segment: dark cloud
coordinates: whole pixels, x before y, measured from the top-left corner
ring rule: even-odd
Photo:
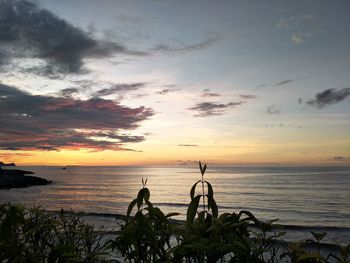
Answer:
[[[185,147],[198,147],[198,145],[196,144],[178,144],[178,146]]]
[[[201,42],[194,44],[187,44],[180,41],[173,41],[170,45],[166,44],[160,44],[151,49],[152,52],[167,52],[171,53],[176,52],[187,52],[204,49],[209,47],[213,45],[216,42],[221,39],[219,36],[214,36],[204,40]]]
[[[58,95],[64,97],[72,97],[73,94],[77,94],[81,91],[80,90],[79,88],[65,88],[67,89],[63,89],[58,92]]]
[[[92,98],[88,100],[81,100],[70,97],[57,97],[34,95],[24,92],[16,88],[0,84],[0,149],[5,150],[45,150],[78,149],[83,148],[97,150],[128,150],[123,147],[124,143],[144,141],[144,136],[134,136],[123,134],[119,134],[121,130],[132,130],[139,126],[141,122],[153,115],[152,110],[144,107],[132,108],[121,105],[114,101],[98,98]]]
[[[341,161],[339,162],[344,161],[350,161],[350,157],[339,156],[335,156],[330,158],[335,161]]]
[[[281,81],[275,84],[275,86],[280,86],[284,85],[293,81],[294,80],[285,80]]]
[[[94,96],[101,97],[110,95],[118,93],[125,93],[125,92],[138,90],[146,85],[146,83],[136,83],[126,84],[120,83],[122,84],[115,84],[112,86],[108,88],[102,89],[94,93]]]
[[[172,88],[165,88],[167,89],[163,89],[155,92],[157,94],[162,95],[166,95],[166,94],[174,92],[179,90],[180,89]]]
[[[298,102],[299,105],[302,104],[303,101],[301,97],[300,99],[299,97]]]
[[[173,161],[179,165],[198,165],[198,161],[186,160],[174,160],[176,161]]]
[[[259,97],[256,95],[246,94],[242,94],[238,96],[242,97],[240,98],[247,99],[255,99]]]
[[[314,106],[318,108],[322,108],[328,105],[336,104],[337,103],[342,101],[347,98],[350,94],[350,88],[345,88],[338,90],[337,90],[333,88],[331,89],[327,89],[323,91],[316,94],[314,99],[307,101],[307,104]]]
[[[277,107],[277,105],[269,105],[271,106],[267,106],[266,109],[267,114],[280,114],[280,111]]]
[[[233,108],[241,105],[245,102],[240,101],[238,102],[231,102],[226,104],[213,102],[201,102],[188,109],[197,112],[196,117],[203,117],[220,115],[224,114],[225,110],[229,108]]]
[[[49,75],[73,73],[79,73],[84,72],[83,65],[83,59],[90,57],[100,58],[109,56],[115,53],[142,55],[142,52],[132,51],[120,44],[101,40],[97,40],[81,29],[76,27],[47,10],[39,8],[34,2],[17,0],[0,0],[0,40],[1,50],[0,61],[6,58],[38,58],[45,61],[46,65],[38,68],[34,67],[32,70],[42,75]]]

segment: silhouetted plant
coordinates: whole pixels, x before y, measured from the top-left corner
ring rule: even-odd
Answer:
[[[107,234],[102,227],[97,230],[92,226],[81,221],[79,216],[71,214],[67,214],[62,210],[59,215],[52,215],[39,208],[26,209],[20,205],[13,205],[8,204],[0,206],[0,262],[101,262],[109,249],[110,241],[101,241]]]
[[[121,229],[119,234],[113,244],[113,247],[118,249],[124,258],[130,262],[166,262],[168,258],[167,253],[171,247],[170,243],[170,239],[173,232],[173,224],[168,220],[172,216],[179,215],[176,213],[171,213],[166,215],[158,208],[153,206],[153,205],[150,201],[150,192],[148,188],[146,188],[147,180],[142,179],[142,187],[139,191],[136,199],[131,202],[128,207],[125,223],[121,225]],[[138,208],[134,216],[132,218],[131,214],[135,206]]]

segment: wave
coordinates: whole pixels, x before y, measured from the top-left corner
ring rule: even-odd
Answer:
[[[281,224],[279,224],[275,223],[277,224],[273,224],[273,229],[292,231],[309,231],[332,232],[350,232],[350,227],[327,226],[314,225],[314,226],[310,225],[306,226],[306,225]],[[67,211],[64,213],[79,215],[83,217],[89,216],[93,217],[112,218],[119,220],[122,220],[126,218],[126,216],[122,214],[111,213],[89,212],[79,212],[71,210]],[[59,213],[62,211],[58,211],[50,210],[47,212],[54,213]],[[184,223],[186,221],[182,220],[173,220],[180,223]],[[254,224],[249,224],[250,227],[254,227]]]

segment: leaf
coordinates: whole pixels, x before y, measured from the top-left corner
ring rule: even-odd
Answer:
[[[302,261],[310,262],[309,260],[313,259],[318,260],[320,261],[318,262],[326,262],[326,260],[320,255],[316,253],[311,253],[309,254],[305,254],[300,256],[297,260],[297,262],[304,262]]]
[[[206,163],[203,167],[202,164],[199,160],[199,166],[202,176],[203,176],[207,167],[206,165]]]
[[[218,208],[216,203],[213,197],[212,197],[208,195],[208,208],[209,206],[212,212],[213,217],[216,218],[218,217]]]
[[[180,215],[180,213],[174,212],[167,214],[166,217],[167,218]]]
[[[127,211],[127,221],[130,216],[131,212],[137,201],[137,199],[134,199],[129,205]]]
[[[144,199],[146,203],[149,201],[150,197],[150,192],[148,188],[145,188],[143,189],[144,193]]]
[[[165,216],[161,210],[157,207],[149,207],[148,209],[150,213],[151,214],[159,218],[160,218],[164,219],[165,217]]]
[[[187,213],[187,217],[186,222],[188,227],[192,225],[197,211],[200,199],[201,196],[199,195],[192,199],[188,207]]]
[[[198,180],[192,187],[190,191],[190,193],[191,201],[194,197],[196,185],[200,182],[202,181],[200,180]]]
[[[206,185],[207,183],[208,191],[208,198],[209,196],[213,198],[214,193],[213,190],[212,186],[209,182],[205,181]]]
[[[137,199],[137,204],[139,210],[143,202],[144,194],[144,189],[142,189],[138,192]]]
[[[324,232],[318,232],[310,231],[310,232],[316,240],[318,242],[320,242],[326,235],[326,233]]]

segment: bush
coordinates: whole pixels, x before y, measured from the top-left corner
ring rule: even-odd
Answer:
[[[105,234],[102,227],[97,231],[93,226],[82,222],[79,216],[72,214],[66,214],[63,210],[57,215],[53,215],[39,208],[26,209],[20,205],[13,205],[8,204],[0,206],[0,262],[100,262],[110,246],[110,242],[101,242]]]

